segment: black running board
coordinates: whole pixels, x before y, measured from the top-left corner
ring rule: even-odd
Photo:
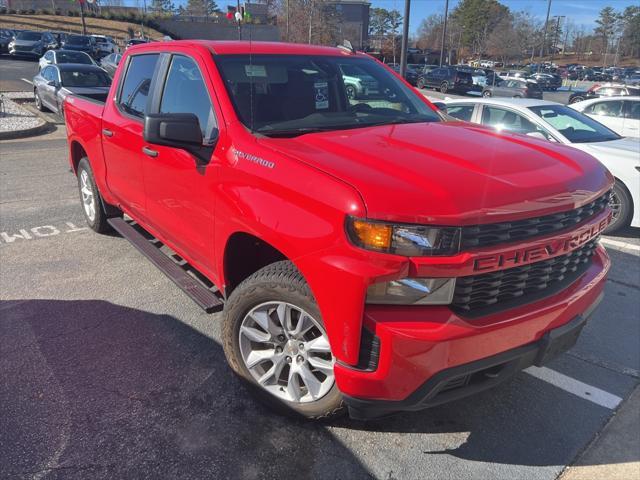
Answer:
[[[112,218],[107,221],[119,234],[127,240],[141,253],[146,257],[161,271],[168,277],[197,304],[208,313],[212,313],[221,310],[223,306],[223,299],[215,292],[208,288],[202,283],[187,273],[185,269],[162,251],[128,222],[121,218]]]

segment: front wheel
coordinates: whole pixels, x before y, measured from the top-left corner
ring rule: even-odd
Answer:
[[[482,94],[483,97],[488,98],[492,97],[492,94],[490,90],[485,90]]]
[[[347,85],[345,88],[345,91],[348,99],[351,100],[355,99],[356,97],[356,91],[355,87],[351,85]]]
[[[333,417],[344,411],[342,396],[335,382],[333,367],[335,362],[319,309],[305,280],[295,266],[290,261],[281,261],[267,266],[247,278],[233,291],[225,305],[222,333],[224,351],[231,368],[244,380],[252,393],[269,406],[281,412],[313,419]]]
[[[418,78],[417,83],[417,87],[420,89],[424,89],[425,87],[425,83],[424,79],[420,78]]]
[[[616,180],[609,203],[609,205],[612,210],[612,220],[603,233],[607,234],[615,232],[627,227],[630,225],[633,212],[633,201],[625,185],[618,180]]]
[[[43,104],[39,94],[38,89],[34,90],[34,99],[36,108],[40,111],[45,111],[46,109]]]
[[[439,89],[441,93],[446,94],[449,88],[448,84],[445,80],[445,82],[442,82]]]
[[[569,103],[571,104],[580,102],[584,100],[584,98],[578,96],[571,99]]]

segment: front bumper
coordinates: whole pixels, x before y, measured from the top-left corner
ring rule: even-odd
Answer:
[[[359,418],[368,418],[402,410],[416,410],[458,398],[492,386],[510,375],[532,364],[540,363],[550,357],[540,353],[547,338],[586,319],[601,298],[610,262],[603,248],[598,245],[590,266],[573,284],[556,294],[526,305],[479,318],[471,319],[458,316],[445,306],[418,307],[366,306],[364,318],[366,328],[374,334],[380,346],[375,370],[369,371],[338,362],[334,369],[338,386],[347,400],[352,416]],[[560,351],[571,347],[571,342],[561,344]],[[480,372],[483,381],[479,383],[475,372]]]

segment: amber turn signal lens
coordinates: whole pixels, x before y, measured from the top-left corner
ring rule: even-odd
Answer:
[[[354,232],[357,236],[360,242],[363,247],[378,250],[388,250],[391,246],[393,228],[390,224],[376,223],[372,223],[360,220],[354,220],[352,224]]]

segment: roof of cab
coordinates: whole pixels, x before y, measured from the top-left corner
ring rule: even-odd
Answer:
[[[335,56],[352,55],[344,49],[333,47],[279,42],[235,41],[195,40],[174,40],[176,41],[158,42],[154,42],[133,46],[127,49],[133,51],[149,50],[156,51],[161,51],[165,48],[171,48],[172,46],[203,47],[211,51],[215,54],[223,55],[242,54],[275,54],[298,55],[330,55]]]

